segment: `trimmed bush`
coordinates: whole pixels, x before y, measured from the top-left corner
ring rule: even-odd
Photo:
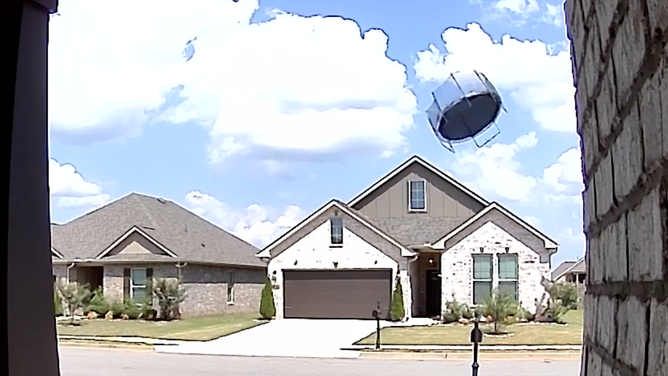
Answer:
[[[560,301],[562,306],[571,310],[578,308],[578,303],[579,297],[577,285],[575,283],[564,282],[560,283],[555,283],[551,288],[549,292],[551,297],[554,301]]]
[[[267,278],[262,292],[260,305],[259,312],[262,318],[267,319],[271,319],[275,317],[276,313],[275,302],[274,302],[272,285],[270,280]]]
[[[114,318],[121,318],[121,317],[125,311],[126,307],[125,303],[121,302],[114,302],[110,304],[109,310],[111,311]]]
[[[442,314],[442,323],[450,323],[457,322],[462,319],[472,319],[474,315],[472,311],[469,306],[465,303],[459,302],[455,299],[446,303],[446,307]]]
[[[390,309],[390,317],[391,321],[401,321],[405,315],[405,311],[403,297],[403,291],[400,279],[397,277],[396,285],[395,289],[393,293],[392,298]]]

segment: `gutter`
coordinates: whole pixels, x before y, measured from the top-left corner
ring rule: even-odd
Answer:
[[[68,283],[70,283],[70,271],[74,266],[75,268],[76,263],[74,262],[71,263],[71,264],[67,266],[66,273],[66,278]]]

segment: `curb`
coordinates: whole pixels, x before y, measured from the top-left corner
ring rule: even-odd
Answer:
[[[425,352],[421,353],[413,352],[384,352],[362,352],[359,359],[390,360],[432,360],[471,361],[472,353]],[[580,360],[580,353],[571,353],[557,352],[549,353],[539,352],[533,353],[515,352],[511,353],[507,352],[490,352],[485,353],[480,353],[479,357],[480,361],[485,361],[489,360],[500,361],[533,360],[547,362],[569,360]]]
[[[82,348],[114,349],[118,349],[153,352],[155,351],[154,346],[149,344],[130,343],[107,341],[79,340],[59,340],[59,347]]]

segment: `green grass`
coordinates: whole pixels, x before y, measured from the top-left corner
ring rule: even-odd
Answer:
[[[510,335],[502,336],[484,335],[482,345],[582,345],[583,314],[581,310],[568,312],[564,317],[565,324],[531,323],[521,323],[505,326],[504,330]],[[381,343],[385,345],[469,345],[472,325],[449,324],[447,325],[412,327],[395,327],[381,329]],[[373,345],[375,341],[375,332],[357,343],[361,345]],[[484,333],[489,330],[489,326],[484,324],[480,326]]]
[[[132,320],[109,320],[99,319],[82,321],[80,325],[69,325],[65,323],[58,324],[58,335],[84,336],[115,337],[140,337],[175,340],[188,340],[205,341],[224,336],[262,324],[257,314],[236,314],[232,315],[208,316],[198,317],[168,322]]]

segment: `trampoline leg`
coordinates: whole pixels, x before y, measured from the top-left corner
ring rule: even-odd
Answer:
[[[479,144],[477,139],[475,138],[477,137],[473,137],[473,140],[477,147],[480,148],[484,147],[497,137],[500,133],[500,130],[496,122],[492,122],[494,130],[495,129],[496,130],[493,135],[481,144]]]

